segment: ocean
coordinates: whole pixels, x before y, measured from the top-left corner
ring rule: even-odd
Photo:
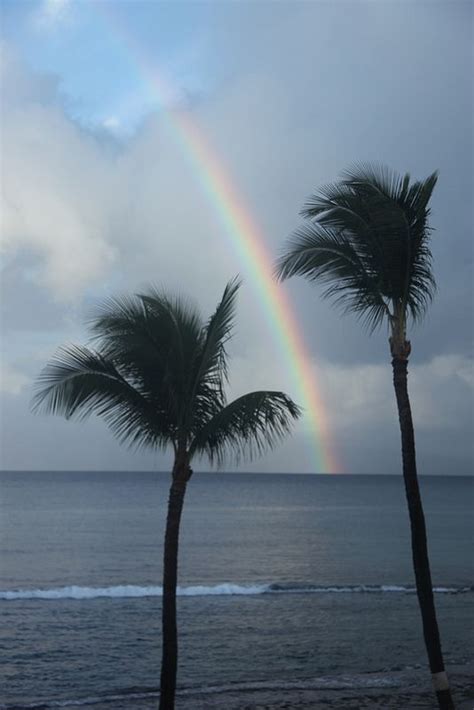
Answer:
[[[307,692],[325,694],[328,707],[367,707],[350,699],[365,694],[428,683],[416,707],[428,707],[429,678],[412,571],[408,519],[401,477],[221,473],[195,473],[188,486],[181,527],[178,612],[179,636],[178,708],[274,707],[289,694],[295,701],[277,707],[303,707]],[[0,608],[1,708],[43,708],[91,706],[91,710],[102,708],[155,708],[160,664],[160,592],[163,536],[170,475],[146,472],[4,472],[0,474]],[[421,477],[439,622],[447,667],[458,674],[463,699],[466,695],[465,682],[474,661],[473,478],[451,477]]]

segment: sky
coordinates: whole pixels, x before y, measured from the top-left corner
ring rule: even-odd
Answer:
[[[278,287],[296,319],[303,368],[296,377],[281,325],[265,304],[257,265],[243,255],[206,186],[205,165],[192,159],[179,119],[202,137],[272,261],[300,222],[299,211],[308,195],[357,161],[381,162],[418,180],[439,169],[439,181],[432,199],[432,247],[438,291],[426,320],[409,333],[412,344],[409,375],[420,474],[469,474],[473,467],[473,142],[473,5],[465,1],[342,0],[330,2],[156,2],[136,0],[1,0],[1,257],[0,465],[2,469],[167,470],[172,454],[133,452],[119,445],[99,419],[79,423],[30,413],[35,378],[60,344],[88,342],[85,320],[96,302],[110,295],[135,292],[150,283],[195,299],[204,315],[211,314],[227,281],[239,273],[244,280],[238,303],[236,333],[229,347],[231,367],[230,397],[255,389],[281,389],[300,402],[303,388],[315,387],[319,402],[316,411],[306,413],[288,440],[259,460],[241,464],[241,471],[291,472],[396,473],[400,471],[400,444],[386,329],[370,336],[352,316],[343,317],[321,298],[321,288],[295,278]],[[206,471],[205,460],[195,466]]]

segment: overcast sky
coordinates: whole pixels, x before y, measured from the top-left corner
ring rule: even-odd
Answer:
[[[299,399],[281,344],[274,340],[250,265],[241,258],[164,116],[179,107],[203,132],[252,217],[261,228],[266,247],[275,258],[299,220],[298,213],[307,195],[356,161],[378,161],[422,179],[438,168],[439,182],[432,201],[433,251],[438,293],[425,323],[411,333],[410,383],[421,474],[469,474],[473,461],[473,321],[472,242],[473,6],[471,2],[338,1],[324,2],[151,2],[50,0],[27,2],[2,0],[2,96],[1,417],[1,467],[5,469],[167,469],[170,456],[131,452],[119,446],[102,423],[93,419],[84,424],[30,414],[32,382],[60,343],[87,341],[84,318],[98,299],[153,283],[194,297],[205,315],[213,310],[227,280],[239,272],[245,281],[239,297],[236,334],[231,346],[231,395],[262,388],[282,389]],[[350,316],[343,318],[321,299],[319,289],[295,278],[283,285],[297,318],[327,417],[331,446],[343,472],[396,473],[400,470],[399,438],[386,330],[369,337]],[[242,465],[242,470],[304,472],[315,471],[314,441],[328,445],[305,417],[291,438],[262,460]],[[154,68],[167,78],[172,91],[159,98],[146,73]]]

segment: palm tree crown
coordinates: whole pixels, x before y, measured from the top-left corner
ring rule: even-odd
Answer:
[[[404,336],[408,315],[415,321],[423,316],[434,294],[435,283],[431,267],[430,236],[428,204],[437,180],[436,171],[425,180],[410,182],[409,174],[401,176],[384,167],[361,164],[343,173],[341,181],[321,188],[309,199],[301,213],[311,221],[297,230],[277,265],[277,276],[282,279],[295,275],[301,275],[312,281],[318,280],[328,284],[323,296],[332,298],[346,311],[354,312],[363,318],[370,329],[376,329],[387,317],[394,331]]]
[[[226,399],[227,363],[226,344],[232,332],[236,296],[240,283],[234,279],[227,286],[214,314],[205,323],[195,307],[180,298],[172,298],[154,289],[131,297],[107,299],[90,320],[94,348],[72,345],[61,348],[40,375],[33,409],[82,419],[93,413],[103,418],[120,441],[136,447],[149,446],[162,449],[171,444],[176,452],[186,452],[189,462],[194,454],[206,454],[212,462],[221,463],[230,449],[238,456],[245,453],[251,456],[274,444],[289,431],[291,420],[299,417],[300,409],[284,393],[263,391],[249,393],[228,404]]]

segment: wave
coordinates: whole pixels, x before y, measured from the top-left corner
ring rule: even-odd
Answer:
[[[0,705],[0,710],[47,710],[55,708],[79,707],[93,705],[111,704],[116,701],[122,703],[125,701],[159,698],[159,690],[148,690],[133,692],[123,690],[115,693],[86,697],[70,700],[50,700],[18,705]]]
[[[364,695],[369,690],[388,691],[397,693],[397,689],[403,689],[404,694],[413,690],[417,693],[424,684],[425,670],[408,667],[394,671],[387,670],[364,673],[325,675],[305,679],[241,681],[216,685],[195,685],[177,689],[177,696],[186,702],[185,707],[203,707],[203,698],[228,694],[255,693],[257,704],[272,704],[277,700],[281,700],[282,693],[290,691],[354,691]],[[54,708],[62,708],[98,705],[102,708],[106,706],[125,708],[144,707],[135,701],[146,700],[150,701],[159,698],[159,688],[132,686],[134,687],[112,689],[93,696],[71,699],[53,699],[23,704],[0,705],[0,710],[48,710]],[[470,678],[472,666],[468,665],[464,671],[458,665],[456,670],[464,680]],[[225,700],[218,706],[225,707]]]
[[[191,687],[177,690],[177,697],[194,698],[198,701],[202,696],[223,695],[230,693],[268,692],[275,694],[283,691],[298,690],[342,690],[346,689],[359,690],[393,688],[400,686],[402,682],[396,677],[392,677],[388,674],[379,674],[373,673],[366,676],[361,675],[323,676],[313,679],[289,681],[254,681],[197,687]],[[77,699],[49,700],[18,705],[0,705],[0,710],[48,710],[54,708],[61,708],[103,705],[118,703],[123,707],[122,703],[129,704],[133,701],[159,699],[159,689],[142,688],[134,688],[118,690],[94,696],[83,697]]]
[[[394,593],[415,593],[415,587],[403,585],[333,585],[329,586],[284,584],[261,584],[257,585],[245,584],[222,583],[217,585],[209,586],[199,585],[183,587],[178,587],[177,592],[178,596],[229,596],[272,594],[345,594],[356,593],[371,594]],[[63,599],[86,600],[101,598],[133,598],[156,597],[162,596],[162,586],[121,585],[102,587],[93,587],[72,585],[47,589],[34,589],[0,590],[0,600],[8,601],[19,600],[54,600]],[[436,593],[459,594],[474,592],[474,586],[437,586],[432,589]]]

